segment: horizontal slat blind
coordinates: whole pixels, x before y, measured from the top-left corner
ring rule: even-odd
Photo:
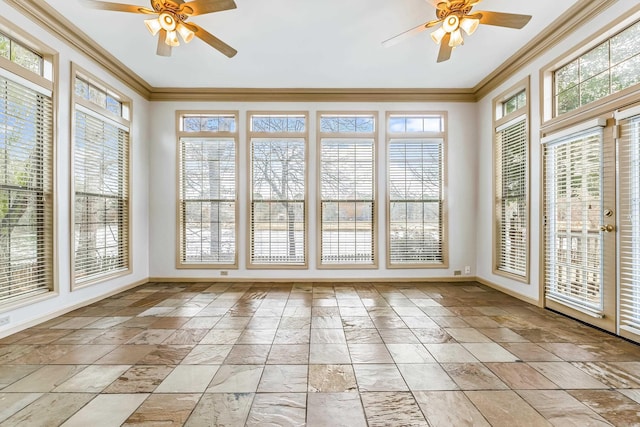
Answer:
[[[184,264],[235,264],[236,260],[236,140],[232,138],[185,138],[180,138],[180,238],[180,262]]]
[[[620,328],[630,327],[635,329],[635,334],[640,328],[640,116],[636,116],[622,121],[619,144],[619,178],[620,188],[619,211],[620,285]]]
[[[495,178],[496,210],[495,217],[497,221],[496,227],[497,237],[497,269],[505,272],[524,277],[527,273],[528,244],[527,239],[528,209],[527,178],[528,174],[527,167],[528,158],[527,153],[527,134],[526,117],[497,132],[495,144]]]
[[[84,108],[77,106],[75,113],[74,176],[75,201],[74,206],[74,275],[77,283],[89,281],[104,274],[129,269],[129,132],[106,118],[102,119],[98,114],[86,112]]]
[[[374,137],[375,119],[372,115],[327,115],[321,117],[320,178],[321,206],[321,264],[327,265],[374,264],[375,187],[374,182],[375,141]],[[340,133],[352,134],[341,138]]]
[[[561,301],[567,305],[597,312],[601,312],[603,308],[602,289],[602,258],[600,225],[602,212],[601,189],[603,130],[598,127],[545,144],[545,215],[546,219],[545,252],[545,287],[547,297]]]
[[[306,114],[257,114],[251,116],[250,125],[251,179],[250,264],[255,265],[294,265],[302,266],[306,264],[306,125]]]
[[[52,183],[53,119],[52,99],[38,91],[15,82],[10,78],[2,76],[0,80],[0,303],[6,302],[50,291],[53,285],[52,244],[53,240]]]
[[[388,181],[390,198],[389,215],[390,238],[389,247],[391,264],[438,264],[443,262],[443,146],[444,142],[441,138],[433,139],[391,139],[389,143],[389,158]]]

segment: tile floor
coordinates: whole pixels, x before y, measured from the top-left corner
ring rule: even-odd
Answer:
[[[640,425],[640,347],[556,314],[529,305],[478,284],[291,284],[283,283],[219,284],[151,284],[119,294],[0,340],[0,426],[72,426],[93,427],[126,425],[171,426],[414,426],[563,426]]]

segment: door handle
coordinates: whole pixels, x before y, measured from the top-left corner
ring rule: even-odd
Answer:
[[[607,233],[612,232],[616,229],[615,228],[614,226],[610,224],[608,224],[600,226],[600,230]]]

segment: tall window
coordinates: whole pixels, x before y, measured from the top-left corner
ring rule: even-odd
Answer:
[[[352,113],[344,114],[321,113],[319,117],[320,163],[320,216],[321,220],[320,257],[320,266],[372,266],[376,265],[375,242],[375,168],[376,116],[371,113],[356,114]]]
[[[637,22],[553,72],[555,85],[555,115],[560,115],[640,83],[640,74],[637,70],[640,66],[640,22]]]
[[[74,78],[74,117],[73,174],[74,202],[73,207],[73,273],[75,285],[83,285],[129,271],[130,264],[129,231],[129,102],[87,74],[76,72]]]
[[[507,275],[520,280],[528,280],[528,226],[529,220],[528,197],[528,122],[527,89],[519,86],[516,93],[494,99],[495,116],[494,125],[495,134],[494,149],[494,189],[495,199],[494,222],[494,272]]]
[[[445,227],[444,202],[444,142],[445,120],[443,114],[424,114],[414,113],[408,114],[392,113],[387,116],[388,136],[388,235],[389,267],[434,266],[442,267],[446,262],[444,246]]]
[[[178,268],[219,268],[237,267],[237,165],[238,117],[237,112],[223,112],[201,113],[179,113],[178,145],[179,165],[178,242]]]
[[[52,159],[53,155],[53,112],[52,93],[53,85],[50,76],[46,76],[45,69],[47,62],[43,57],[20,43],[0,33],[0,304],[50,291],[53,287],[53,213],[52,209],[53,189]]]
[[[250,187],[251,206],[250,219],[250,249],[249,266],[277,265],[307,266],[306,246],[306,167],[307,113],[275,113],[271,114],[249,113],[250,168],[251,172]]]

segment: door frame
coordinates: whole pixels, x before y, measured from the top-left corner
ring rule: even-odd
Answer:
[[[597,127],[603,127],[603,145],[602,170],[606,167],[613,168],[613,174],[609,173],[609,179],[605,180],[601,188],[603,209],[612,209],[614,213],[607,223],[617,227],[617,200],[616,165],[617,151],[615,135],[616,123],[609,115],[583,120],[568,127],[555,129],[546,133],[540,142],[541,175],[540,208],[541,215],[539,264],[540,270],[540,302],[542,306],[611,332],[616,333],[618,321],[617,229],[610,233],[600,232],[603,239],[602,256],[603,262],[601,279],[603,308],[601,315],[547,298],[546,293],[546,272],[547,226],[545,204],[547,193],[546,187],[547,179],[546,175],[547,165],[545,154],[545,142],[555,140]],[[601,212],[601,222],[605,217]],[[607,194],[609,199],[603,199]]]

